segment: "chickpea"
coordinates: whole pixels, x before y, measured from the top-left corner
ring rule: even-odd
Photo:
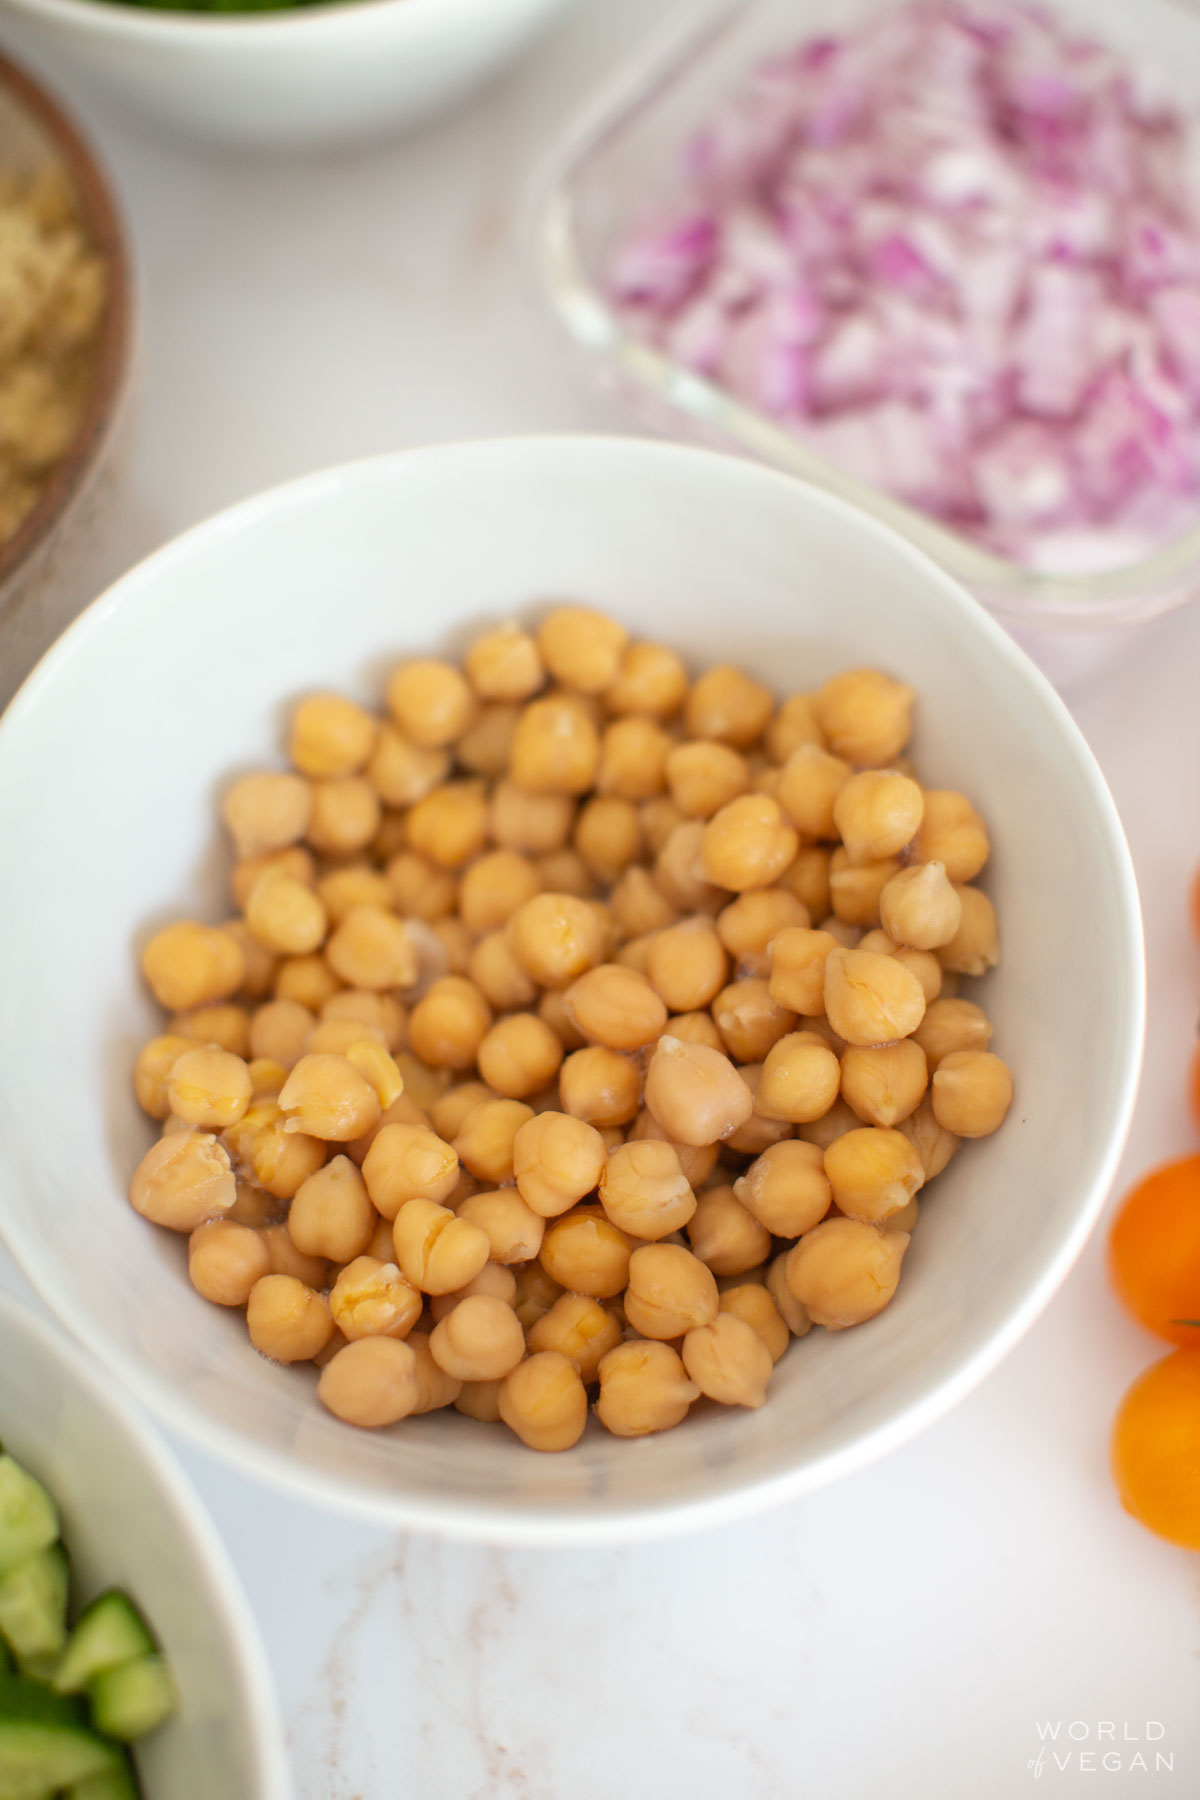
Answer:
[[[866,1124],[890,1128],[909,1117],[922,1102],[928,1083],[928,1070],[925,1055],[917,1042],[907,1038],[889,1046],[848,1048],[841,1059],[841,1091],[851,1108]]]
[[[688,735],[693,738],[716,739],[742,749],[754,743],[765,729],[774,710],[774,700],[770,690],[734,667],[720,664],[708,670],[693,684],[686,701],[685,722]]]
[[[251,1342],[259,1352],[277,1362],[286,1363],[309,1360],[323,1349],[333,1331],[333,1322],[328,1303],[323,1296],[290,1275],[270,1273],[261,1277],[250,1291],[247,1308],[247,1321]]]
[[[595,1189],[606,1166],[606,1150],[599,1132],[583,1119],[558,1111],[547,1111],[528,1120],[517,1133],[513,1145],[513,1168],[519,1193],[528,1207],[543,1218],[553,1218],[565,1212]]]
[[[806,929],[810,923],[805,906],[786,890],[774,886],[745,892],[723,909],[716,919],[716,929],[722,943],[741,973],[750,977],[767,977],[770,971],[771,947],[775,938],[790,929]]]
[[[135,1211],[152,1222],[176,1231],[191,1233],[200,1225],[227,1213],[236,1199],[236,1185],[229,1155],[213,1135],[184,1127],[160,1139],[145,1153],[132,1178],[129,1198]]]
[[[521,1326],[512,1308],[499,1298],[484,1294],[475,1294],[464,1299],[436,1325],[430,1337],[430,1351],[439,1368],[461,1381],[502,1380],[525,1356],[525,1340]]]
[[[831,952],[838,948],[837,939],[827,930],[791,926],[779,932],[770,944],[770,971],[768,990],[771,997],[777,1004],[793,1012],[811,1017],[822,1017],[825,1011],[824,988],[827,961]]]
[[[649,1110],[644,1108],[638,1115],[629,1131],[629,1142],[659,1141],[670,1143],[676,1154],[682,1171],[690,1186],[695,1189],[709,1178],[718,1158],[719,1148],[716,1143],[703,1146],[691,1146],[670,1139]]]
[[[266,1098],[276,1099],[286,1080],[289,1071],[283,1064],[270,1058],[253,1058],[248,1065],[252,1083],[253,1096],[255,1100]]]
[[[732,1187],[721,1185],[707,1188],[698,1194],[696,1210],[687,1227],[687,1235],[694,1254],[717,1275],[740,1275],[764,1262],[771,1249],[770,1234],[738,1199]]]
[[[580,795],[594,785],[600,757],[600,739],[589,710],[576,695],[559,692],[534,701],[523,712],[514,735],[510,764],[511,782],[533,794]]]
[[[162,1006],[172,1011],[184,1011],[223,1000],[240,988],[245,962],[238,941],[221,928],[185,921],[168,926],[154,935],[143,951],[141,965],[144,977]]]
[[[311,846],[327,856],[349,855],[362,850],[374,839],[382,820],[382,807],[377,791],[364,776],[347,776],[312,782],[311,814],[306,835]]]
[[[824,738],[816,719],[815,695],[808,693],[794,693],[781,704],[766,730],[765,743],[767,753],[776,764],[783,765],[794,751],[807,745],[825,749]]]
[[[378,1217],[361,1174],[350,1158],[340,1154],[303,1182],[293,1198],[288,1218],[288,1230],[298,1249],[304,1254],[325,1258],[341,1264],[349,1263],[367,1251]]]
[[[551,1278],[540,1262],[531,1262],[516,1270],[517,1293],[514,1309],[526,1333],[546,1314],[564,1291],[561,1285]]]
[[[596,893],[596,883],[584,859],[571,846],[540,855],[533,860],[539,889],[590,901]]]
[[[834,1140],[824,1152],[824,1167],[838,1208],[848,1217],[881,1224],[903,1209],[925,1181],[924,1173],[919,1156],[906,1136],[898,1130],[871,1126],[854,1129]]]
[[[969,883],[979,874],[988,858],[989,844],[986,829],[981,818],[963,794],[952,790],[927,790],[924,797],[924,815],[916,842],[916,854],[919,862],[941,862],[948,880],[953,884]]]
[[[672,1011],[687,1012],[707,1007],[728,979],[729,967],[726,951],[711,922],[703,918],[690,918],[657,934],[649,948],[646,971],[651,985]]]
[[[390,1260],[382,1262],[371,1255],[361,1254],[340,1270],[330,1295],[330,1308],[335,1323],[349,1342],[371,1336],[406,1337],[418,1321],[422,1308],[422,1296]]]
[[[789,1329],[768,1288],[760,1282],[746,1282],[726,1289],[718,1297],[718,1316],[728,1314],[748,1324],[766,1348],[772,1364],[777,1363],[788,1347],[790,1340]]]
[[[898,1285],[903,1257],[909,1242],[908,1236],[854,1218],[829,1218],[808,1233],[788,1252],[785,1270],[787,1286],[814,1322],[831,1330],[845,1329],[874,1317],[889,1303]]]
[[[1002,1059],[986,1050],[955,1050],[942,1057],[932,1078],[931,1093],[933,1113],[939,1125],[959,1138],[975,1138],[991,1134],[1002,1124],[1011,1104],[1013,1088],[1011,1074]]]
[[[688,1331],[682,1343],[682,1358],[687,1373],[703,1394],[725,1405],[741,1405],[755,1410],[763,1404],[774,1362],[767,1347],[752,1325],[726,1311],[707,1324]]]
[[[496,784],[492,794],[489,818],[489,836],[499,846],[534,854],[546,853],[562,847],[569,837],[575,814],[575,803],[568,794],[553,792],[532,792],[510,779]]]
[[[726,892],[703,878],[702,851],[706,827],[701,820],[685,821],[674,828],[655,858],[654,882],[671,906],[684,913],[717,913],[726,901]]]
[[[727,1057],[703,1044],[689,1044],[665,1034],[658,1042],[646,1076],[646,1105],[672,1140],[697,1145],[717,1143],[746,1122],[754,1109],[748,1086]]]
[[[358,706],[336,694],[314,694],[299,703],[292,715],[288,751],[291,761],[303,774],[317,777],[351,775],[357,772],[370,756],[379,728],[378,720]]]
[[[455,752],[457,763],[477,775],[492,778],[501,776],[506,772],[520,712],[518,706],[498,704],[484,707],[473,724],[458,742]]]
[[[559,1074],[562,1110],[600,1129],[627,1124],[636,1116],[641,1101],[642,1081],[638,1066],[629,1058],[603,1045],[592,1045],[574,1052],[564,1060]]]
[[[633,1051],[654,1040],[666,1024],[667,1007],[646,978],[633,970],[614,964],[602,964],[586,972],[571,984],[565,995],[568,1016],[587,1039],[618,1051]]]
[[[250,1048],[254,1058],[268,1058],[290,1068],[298,1061],[303,1053],[316,1022],[313,1014],[298,1002],[287,1000],[267,1002],[253,1016],[250,1026]]]
[[[277,963],[273,987],[274,999],[297,1002],[313,1014],[318,1013],[334,994],[341,991],[343,984],[334,973],[323,955],[318,952],[305,955],[284,957]]]
[[[946,1055],[956,1051],[986,1051],[992,1038],[992,1027],[981,1008],[969,1001],[957,998],[936,999],[928,1008],[913,1036],[924,1052],[931,1075]]]
[[[410,1416],[416,1416],[452,1406],[457,1400],[462,1388],[462,1382],[441,1369],[432,1355],[429,1336],[421,1331],[413,1330],[403,1342],[415,1356],[418,1398]],[[380,1341],[396,1341],[389,1338]]]
[[[497,1098],[485,1084],[476,1080],[469,1080],[450,1088],[433,1102],[430,1113],[430,1122],[435,1133],[448,1143],[455,1138],[469,1114],[478,1104]]]
[[[639,813],[643,835],[648,853],[654,858],[658,858],[675,830],[682,824],[696,822],[685,820],[679,809],[668,795],[662,794],[640,804]]]
[[[834,821],[851,863],[856,865],[886,859],[896,855],[912,840],[920,824],[923,811],[923,794],[918,784],[909,777],[891,770],[868,769],[851,776],[839,792],[833,806]]]
[[[331,927],[337,926],[352,908],[361,905],[370,905],[387,908],[391,902],[391,892],[386,876],[367,864],[359,862],[338,867],[318,878],[316,889]]]
[[[308,782],[299,775],[258,771],[236,781],[226,793],[222,807],[224,821],[231,834],[239,858],[261,855],[296,843],[306,835],[313,797]]]
[[[416,917],[432,922],[451,913],[458,897],[458,886],[453,875],[414,850],[402,850],[388,861],[382,896],[375,893],[365,896],[353,904],[371,904],[385,910],[392,909],[406,918]],[[330,878],[319,884],[319,891],[323,893]],[[342,908],[342,918],[350,908]]]
[[[279,1097],[279,1106],[285,1117],[285,1128],[329,1141],[345,1142],[361,1135],[379,1118],[381,1109],[375,1090],[344,1055],[319,1054],[303,1056],[292,1070]]]
[[[397,1263],[409,1282],[426,1294],[444,1294],[460,1290],[477,1275],[489,1259],[490,1245],[483,1229],[431,1200],[416,1198],[405,1203],[396,1216],[392,1230]]]
[[[839,835],[833,810],[838,797],[851,775],[850,765],[837,756],[814,745],[806,744],[793,751],[784,765],[777,798],[784,813],[805,837],[831,840]]]
[[[507,1098],[524,1099],[546,1088],[556,1075],[563,1058],[563,1046],[553,1030],[534,1013],[509,1014],[493,1025],[480,1042],[477,1055],[480,1074],[493,1090]]]
[[[751,784],[749,767],[745,758],[726,744],[705,740],[675,744],[665,758],[664,775],[672,799],[682,814],[689,818],[707,820],[732,801],[748,793]]]
[[[755,1101],[756,1111],[767,1119],[779,1119],[795,1124],[807,1123],[827,1113],[837,1097],[840,1073],[837,1056],[816,1033],[802,1031],[782,1036],[767,1054]]]
[[[434,982],[414,1008],[409,1018],[409,1037],[414,1050],[427,1064],[444,1069],[467,1069],[474,1064],[480,1046],[492,1022],[492,1011],[475,981],[458,976],[445,976]]]
[[[695,1327],[711,1322],[717,1315],[718,1297],[716,1282],[711,1270],[687,1249],[677,1244],[655,1243],[637,1248],[630,1257],[628,1286],[624,1301],[627,1322],[644,1338],[663,1341],[677,1338]]]
[[[660,719],[668,718],[680,710],[686,698],[688,684],[686,670],[681,658],[673,651],[662,645],[641,642],[629,644],[623,653],[614,682],[605,690],[604,699],[609,711],[615,713],[644,713]]]
[[[607,1217],[621,1230],[636,1238],[657,1241],[684,1227],[695,1213],[696,1199],[674,1146],[661,1138],[625,1142],[611,1151],[599,1183],[599,1199]]]
[[[621,1341],[621,1328],[613,1314],[590,1296],[563,1293],[528,1331],[528,1345],[532,1352],[555,1351],[567,1357],[574,1365],[584,1384],[597,1380],[599,1360]]]
[[[231,878],[231,887],[235,904],[245,912],[251,892],[263,875],[270,873],[285,875],[307,887],[314,888],[317,879],[315,858],[309,849],[299,845],[240,861],[235,864]]]
[[[374,1209],[386,1219],[394,1220],[402,1206],[412,1199],[421,1198],[442,1203],[452,1194],[459,1178],[459,1162],[455,1150],[426,1125],[397,1122],[384,1125],[371,1143],[362,1164],[362,1178]]]
[[[767,981],[760,978],[749,978],[732,984],[721,991],[713,1000],[712,1013],[721,1035],[722,1046],[738,1062],[760,1062],[796,1022],[796,1015],[773,1000],[770,995]]]
[[[393,1424],[417,1411],[421,1392],[416,1351],[408,1344],[391,1337],[367,1337],[343,1346],[322,1369],[317,1390],[320,1400],[330,1412],[347,1423],[364,1428],[377,1428]]]
[[[768,886],[780,876],[793,859],[799,846],[798,834],[785,819],[777,800],[762,794],[747,794],[721,808],[708,822],[701,842],[701,862],[704,875],[715,885],[739,892]]]
[[[270,1271],[269,1254],[257,1231],[242,1224],[220,1219],[199,1226],[190,1234],[188,1249],[188,1273],[193,1286],[206,1299],[215,1304],[226,1306],[245,1306],[255,1283]]]
[[[386,724],[381,729],[374,752],[364,771],[383,802],[389,807],[406,808],[419,802],[446,778],[451,760],[445,749],[419,746]]]
[[[834,752],[860,768],[892,764],[906,746],[911,730],[912,688],[898,683],[875,669],[859,669],[842,672],[826,682],[814,697],[814,711],[818,725]]]
[[[955,981],[953,976],[943,976],[943,972],[935,954],[905,946],[900,946],[891,952],[893,959],[915,976],[922,989],[927,1006],[945,989],[948,994],[951,990],[947,984]]]
[[[931,951],[950,943],[958,931],[962,920],[962,903],[960,895],[947,879],[943,866],[934,860],[900,870],[886,885],[880,894],[880,915],[884,928],[897,943],[916,949]]]
[[[304,955],[318,950],[324,941],[327,927],[325,910],[317,894],[305,883],[279,870],[267,869],[254,883],[246,903],[246,921],[252,933],[269,950],[280,955]]]
[[[481,1104],[470,1113],[454,1139],[454,1147],[462,1164],[473,1174],[496,1185],[513,1180],[515,1138],[520,1129],[533,1116],[533,1109],[525,1103],[510,1099],[496,1099]]]
[[[165,1120],[171,1111],[169,1086],[172,1070],[176,1061],[193,1048],[192,1040],[178,1031],[152,1038],[139,1052],[134,1068],[134,1090],[139,1104],[149,1116],[158,1120]]]
[[[998,927],[995,912],[988,897],[979,890],[969,886],[959,886],[955,890],[962,906],[962,914],[959,926],[953,937],[935,953],[944,970],[975,976],[984,974],[999,961]]]
[[[631,1246],[628,1237],[607,1219],[599,1208],[578,1208],[555,1219],[546,1227],[539,1258],[545,1273],[563,1288],[599,1299],[607,1299],[619,1294],[626,1286],[629,1274]]]
[[[927,1183],[942,1172],[958,1149],[962,1140],[939,1123],[934,1113],[931,1099],[928,1095],[915,1113],[900,1123],[899,1128],[914,1146],[921,1161]]]
[[[285,1222],[275,1222],[259,1229],[259,1235],[268,1254],[271,1273],[288,1276],[319,1292],[327,1285],[331,1273],[326,1259],[307,1255],[297,1248]]]
[[[556,1350],[541,1350],[518,1365],[498,1384],[497,1407],[499,1416],[526,1446],[536,1451],[553,1452],[570,1449],[582,1435],[587,1421],[587,1399],[584,1385],[571,1360]]]
[[[488,804],[484,784],[475,778],[444,782],[415,805],[408,814],[408,837],[413,850],[443,869],[457,869],[479,854],[488,839]]]
[[[618,966],[632,970],[636,974],[646,977],[650,949],[655,933],[641,937],[627,940],[616,951],[614,960]]]
[[[833,1197],[820,1147],[790,1138],[768,1147],[733,1184],[734,1196],[759,1224],[776,1237],[797,1238],[824,1219]]]
[[[468,649],[465,658],[467,674],[477,694],[485,701],[517,703],[532,697],[544,684],[545,672],[540,652],[534,638],[514,622],[505,622],[480,635]]]
[[[250,1000],[262,999],[270,993],[277,966],[276,956],[256,940],[242,916],[224,922],[220,929],[235,942],[242,954],[244,968],[239,991]]]
[[[245,1114],[252,1096],[252,1082],[246,1063],[239,1057],[216,1047],[193,1046],[174,1058],[167,1089],[169,1107],[174,1116],[187,1124],[217,1131],[233,1124]]]
[[[741,1154],[756,1157],[771,1145],[790,1136],[793,1128],[789,1122],[768,1117],[757,1110],[757,1095],[761,1082],[763,1063],[742,1064],[740,1072],[750,1091],[756,1107],[749,1119],[723,1142],[723,1147]]]
[[[483,934],[503,926],[517,909],[539,891],[538,875],[529,858],[515,850],[499,849],[483,855],[464,872],[458,891],[458,905],[461,918],[470,931]]]
[[[639,1437],[680,1424],[700,1390],[688,1375],[679,1354],[668,1343],[632,1340],[618,1345],[599,1362],[600,1395],[595,1411],[602,1425],[615,1436]]]
[[[925,1010],[924,994],[915,977],[892,958],[858,950],[838,949],[831,951],[827,959],[824,994],[826,1014],[832,1027],[848,1044],[863,1047],[892,1042],[911,1034],[919,1026]]]
[[[395,1256],[392,1232],[392,1222],[378,1216],[364,1253],[371,1256],[381,1263],[393,1261]]]
[[[516,1187],[506,1187],[477,1193],[463,1200],[457,1209],[457,1216],[479,1226],[489,1238],[491,1260],[504,1266],[526,1262],[539,1255],[545,1227],[544,1218],[527,1206]]]
[[[603,731],[594,783],[599,796],[614,796],[631,803],[647,800],[662,793],[666,785],[669,755],[674,753],[675,739],[652,719],[637,714],[614,719]]]
[[[562,987],[605,959],[605,930],[600,914],[592,903],[570,894],[549,892],[537,895],[518,908],[507,925],[507,941],[518,963],[529,978],[541,986]]]
[[[461,1385],[459,1393],[453,1404],[456,1411],[479,1422],[490,1423],[500,1422],[499,1395],[502,1382],[466,1382]]]
[[[430,942],[429,963],[429,975],[436,976],[443,972],[466,976],[473,949],[471,936],[458,918],[449,915],[427,927]]]
[[[859,865],[851,864],[844,847],[839,847],[832,855],[830,867],[831,900],[835,917],[846,925],[860,928],[871,927],[878,923],[882,892],[901,868],[898,859],[890,858]]]
[[[812,1322],[807,1310],[793,1295],[786,1282],[786,1270],[789,1251],[784,1250],[772,1260],[767,1269],[765,1278],[767,1289],[792,1337],[804,1337],[811,1330]]]
[[[643,852],[641,815],[632,801],[613,794],[598,794],[581,806],[575,826],[574,841],[576,851],[592,877],[607,885],[615,884]]]
[[[387,683],[387,704],[396,727],[409,742],[423,749],[442,749],[456,740],[466,731],[475,714],[476,703],[468,682],[451,664],[434,659],[415,659],[399,665]]]
[[[542,659],[551,675],[565,686],[587,694],[600,694],[617,679],[628,641],[627,631],[617,621],[595,610],[581,606],[560,606],[549,613],[538,630],[537,643]]]
[[[544,992],[538,1000],[537,1015],[555,1032],[565,1052],[584,1047],[587,1040],[577,1028],[567,1005],[566,994],[569,990],[550,989]]]

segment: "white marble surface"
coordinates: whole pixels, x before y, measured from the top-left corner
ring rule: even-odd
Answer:
[[[228,1541],[259,1617],[288,1723],[299,1800],[723,1800],[793,1800],[800,1796],[1000,1800],[1023,1793],[1192,1795],[1200,1791],[1200,1566],[1139,1531],[1118,1509],[1105,1472],[1107,1427],[1119,1393],[1156,1348],[1121,1317],[1106,1291],[1098,1240],[1027,1341],[970,1401],[908,1448],[836,1488],[743,1527],[646,1548],[545,1554],[464,1548],[355,1525],[287,1503],[185,1449],[181,1453]],[[509,430],[612,426],[542,317],[514,245],[514,221],[527,178],[559,119],[660,10],[658,0],[587,0],[517,75],[462,117],[412,143],[310,164],[242,164],[140,138],[82,101],[125,197],[145,276],[142,382],[128,469],[92,568],[96,584],[182,527],[246,493],[320,464],[403,444]],[[1186,929],[1184,886],[1199,855],[1199,611],[1153,630],[1076,707],[1125,814],[1143,887],[1150,945],[1151,1013],[1146,1082],[1126,1171],[1197,1143],[1184,1103],[1184,1071],[1194,1035],[1200,959]],[[1174,1768],[1144,1775],[1133,1764],[1150,1719]],[[1039,1723],[1062,1721],[1057,1750],[1035,1778]],[[1096,1738],[1099,1721],[1114,1722],[1116,1742]]]

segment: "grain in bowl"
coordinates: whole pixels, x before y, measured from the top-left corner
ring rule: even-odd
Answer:
[[[914,692],[889,674],[858,667],[784,700],[730,665],[691,678],[680,656],[584,606],[558,606],[533,629],[501,624],[475,640],[462,668],[431,657],[404,662],[388,680],[384,718],[337,694],[310,694],[291,713],[288,769],[243,775],[224,795],[237,916],[225,924],[172,923],[145,946],[142,971],[172,1018],[137,1058],[136,1095],[164,1132],[135,1171],[130,1198],[143,1217],[188,1235],[192,1284],[214,1303],[245,1308],[252,1343],[278,1362],[316,1362],[321,1400],[342,1419],[373,1427],[447,1405],[475,1419],[502,1420],[533,1449],[567,1449],[583,1435],[591,1390],[602,1427],[636,1437],[680,1423],[697,1399],[757,1408],[792,1337],[864,1324],[895,1294],[922,1192],[965,1140],[999,1128],[1012,1095],[983,1010],[954,990],[998,960],[997,919],[977,880],[990,852],[985,824],[964,794],[923,788],[906,756]]]

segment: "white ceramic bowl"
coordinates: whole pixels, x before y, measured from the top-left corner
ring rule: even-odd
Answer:
[[[0,30],[6,40],[97,89],[124,108],[161,128],[227,144],[281,150],[346,144],[424,123],[454,105],[503,68],[569,0],[341,0],[256,14],[198,14],[104,0],[0,0]]]
[[[643,1535],[731,1517],[824,1483],[909,1437],[968,1391],[1019,1338],[1062,1279],[1100,1210],[1133,1102],[1143,1028],[1142,950],[1134,879],[1119,822],[1097,766],[1054,691],[983,610],[917,552],[844,505],[752,463],[648,441],[550,438],[451,446],[334,469],[257,498],[191,532],[130,573],[61,639],[0,722],[0,1229],[49,1304],[162,1416],[218,1454],[313,1498],[419,1528],[520,1540],[565,1541]],[[717,1412],[657,1438],[626,1443],[592,1428],[571,1455],[538,1457],[497,1428],[437,1414],[373,1435],[342,1426],[315,1403],[313,1374],[267,1365],[249,1348],[242,1323],[188,1290],[182,1242],[147,1226],[125,1203],[128,1176],[153,1134],[129,1094],[132,1056],[159,1021],[134,972],[139,945],[168,917],[228,914],[215,802],[229,774],[277,755],[288,704],[312,687],[335,686],[377,703],[385,670],[402,654],[458,649],[472,629],[567,594],[613,609],[637,631],[682,645],[696,663],[732,658],[782,689],[811,687],[836,668],[872,660],[913,682],[921,697],[915,756],[933,783],[963,787],[984,809],[996,848],[988,879],[1003,923],[1004,959],[985,996],[1019,1096],[1000,1137],[964,1150],[930,1193],[895,1303],[873,1323],[840,1336],[817,1333],[788,1352],[761,1412]]]
[[[255,1627],[217,1534],[164,1445],[118,1392],[110,1374],[32,1311],[0,1293],[0,1442],[49,1487],[59,1506],[76,1597],[86,1600],[113,1584],[125,1588],[141,1607],[168,1656],[180,1688],[181,1707],[173,1719],[140,1747],[136,1755],[147,1800],[287,1800],[291,1791],[275,1703]]]

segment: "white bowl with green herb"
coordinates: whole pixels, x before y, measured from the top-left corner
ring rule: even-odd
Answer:
[[[276,1708],[255,1628],[217,1535],[162,1442],[115,1391],[110,1378],[32,1311],[0,1294],[0,1794],[7,1800],[36,1800],[57,1790],[76,1800],[181,1800],[287,1800],[290,1787]]]

